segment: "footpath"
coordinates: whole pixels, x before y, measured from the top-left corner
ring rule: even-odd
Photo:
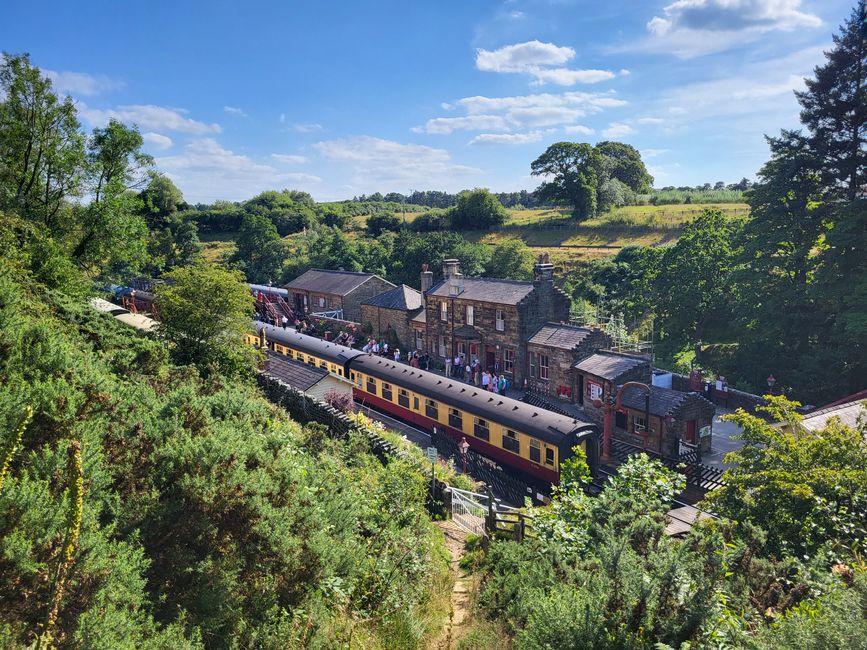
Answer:
[[[452,650],[456,648],[459,639],[466,631],[466,625],[471,606],[471,578],[460,568],[460,561],[464,552],[467,533],[461,529],[451,520],[436,522],[444,533],[446,545],[452,557],[450,564],[454,580],[454,584],[451,596],[451,606],[449,616],[439,640],[433,647],[437,650]]]

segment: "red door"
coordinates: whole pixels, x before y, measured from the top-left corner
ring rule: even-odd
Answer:
[[[485,367],[489,370],[493,370],[495,363],[496,359],[495,346],[485,346]]]
[[[691,420],[687,422],[686,438],[688,443],[695,444],[696,442],[697,424],[697,420]]]

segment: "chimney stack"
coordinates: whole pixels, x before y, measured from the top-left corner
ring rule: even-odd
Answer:
[[[547,253],[539,256],[538,262],[534,266],[534,282],[537,284],[545,283],[549,284],[553,284],[553,277],[554,265],[549,262],[549,257]]]
[[[420,283],[421,291],[423,295],[430,289],[433,283],[433,272],[429,271],[427,264],[422,264],[422,270],[420,276]]]
[[[446,279],[450,278],[459,273],[459,261],[456,259],[444,259],[443,262],[443,274]]]

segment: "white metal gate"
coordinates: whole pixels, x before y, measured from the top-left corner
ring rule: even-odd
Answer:
[[[475,493],[450,487],[452,499],[451,512],[453,521],[461,528],[469,533],[481,536],[486,535],[485,521],[488,513],[489,505],[489,498],[486,494]]]

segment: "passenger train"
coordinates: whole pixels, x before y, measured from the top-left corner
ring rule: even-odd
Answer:
[[[559,465],[573,454],[573,447],[580,446],[586,454],[592,472],[595,476],[598,446],[598,430],[594,424],[565,416],[487,391],[470,384],[292,331],[256,322],[256,333],[249,333],[245,339],[248,344],[261,345],[263,336],[271,350],[294,360],[327,370],[352,382],[355,400],[426,430],[445,432],[457,441],[465,437],[473,450],[534,479],[548,483],[559,483]]]

